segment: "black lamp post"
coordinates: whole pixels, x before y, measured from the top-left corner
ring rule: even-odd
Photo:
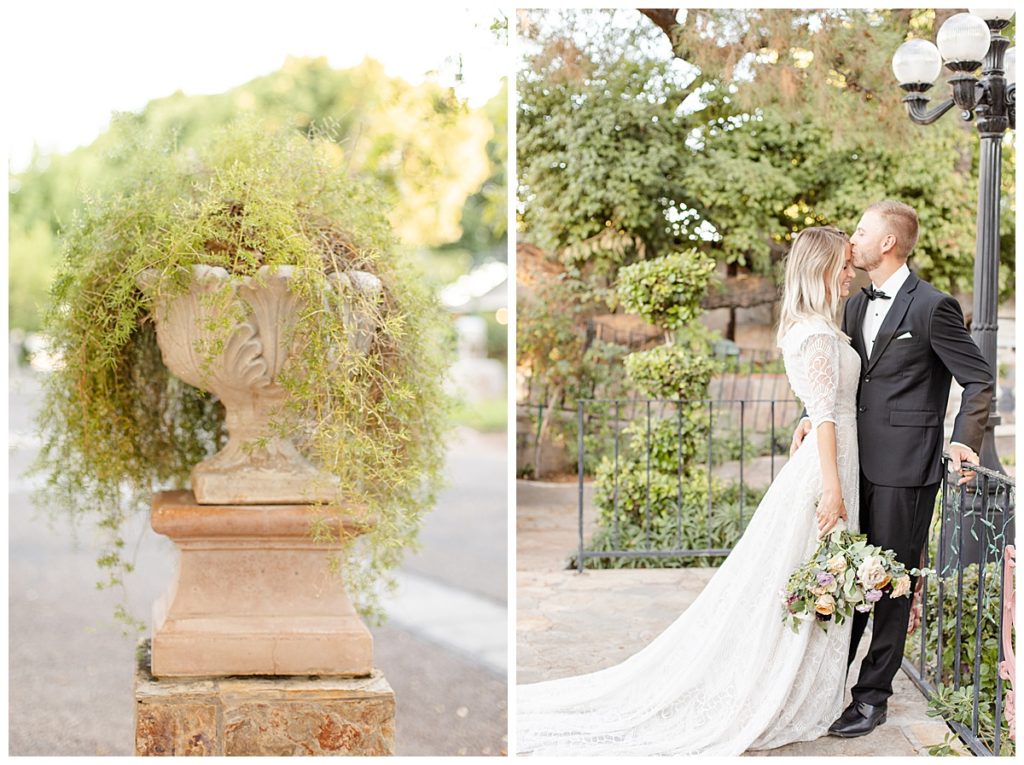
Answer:
[[[956,105],[965,121],[975,119],[980,138],[980,170],[974,277],[972,335],[995,375],[997,371],[996,337],[997,331],[1000,198],[1002,139],[1007,128],[1015,129],[1015,50],[1001,33],[1015,13],[1012,9],[980,10],[954,15],[943,24],[937,35],[938,46],[917,38],[900,45],[893,57],[893,71],[907,95],[903,99],[911,120],[918,124],[931,124]],[[996,453],[994,431],[999,419],[994,398],[979,458],[982,466],[1005,473]],[[948,79],[953,95],[929,111],[927,92],[940,73],[943,59],[954,74]],[[980,66],[981,76],[972,75]]]

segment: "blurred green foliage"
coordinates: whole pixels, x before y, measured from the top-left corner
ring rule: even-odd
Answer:
[[[343,152],[345,171],[373,179],[393,207],[392,225],[403,243],[413,249],[472,251],[474,258],[503,257],[506,223],[507,88],[504,82],[489,103],[472,110],[448,88],[429,82],[414,85],[387,75],[381,64],[369,58],[349,69],[332,69],[324,58],[289,58],[281,69],[217,95],[189,96],[181,92],[151,101],[141,112],[119,116],[150,135],[173,135],[176,146],[188,148],[240,115],[254,114],[274,129],[287,127],[306,134],[312,127],[333,140]],[[36,155],[28,167],[13,174],[10,180],[9,289],[11,326],[30,330],[39,328],[41,310],[58,261],[57,240],[84,202],[118,188],[133,171],[131,153],[119,141],[117,130],[107,130],[91,144],[62,155]]]

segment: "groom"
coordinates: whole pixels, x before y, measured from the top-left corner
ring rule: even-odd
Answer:
[[[992,371],[967,331],[958,302],[912,274],[906,262],[918,238],[918,218],[912,207],[895,201],[882,201],[867,207],[851,239],[853,265],[868,272],[872,285],[847,299],[841,326],[862,358],[857,398],[860,469],[860,528],[870,543],[894,550],[898,559],[909,568],[920,565],[940,481],[944,418],[952,376],[964,389],[949,448],[952,470],[962,472],[961,484],[973,475],[960,469],[962,461],[976,464],[995,388]],[[884,722],[893,680],[901,665],[911,610],[910,598],[884,598],[875,605],[871,643],[852,693],[853,701],[829,729],[829,734],[847,738],[865,735]],[[855,612],[847,667],[852,663],[869,615]],[[803,420],[794,434],[794,450],[810,430],[810,421]]]

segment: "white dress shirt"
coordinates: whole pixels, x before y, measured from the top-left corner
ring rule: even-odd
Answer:
[[[877,288],[885,293],[890,299],[880,299],[870,300],[865,315],[862,329],[864,346],[870,359],[878,332],[900,289],[911,273],[905,262],[882,285]]]

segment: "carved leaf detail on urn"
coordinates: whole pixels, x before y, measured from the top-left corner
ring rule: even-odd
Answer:
[[[277,379],[300,339],[297,324],[304,304],[290,286],[294,268],[262,266],[254,276],[232,280],[224,268],[196,265],[187,293],[166,296],[157,289],[160,279],[157,271],[145,271],[138,279],[139,286],[154,298],[157,339],[166,366],[183,381],[215,394],[225,407],[229,441],[222,450],[192,469],[192,489],[200,504],[278,504],[334,501],[338,496],[337,480],[314,467],[279,428],[272,427],[276,417],[282,417],[288,394]],[[326,277],[342,298],[343,321],[351,327],[349,347],[336,352],[366,354],[376,330],[376,317],[345,299],[345,289],[356,289],[372,301],[379,297],[382,283],[372,274],[354,272]]]

